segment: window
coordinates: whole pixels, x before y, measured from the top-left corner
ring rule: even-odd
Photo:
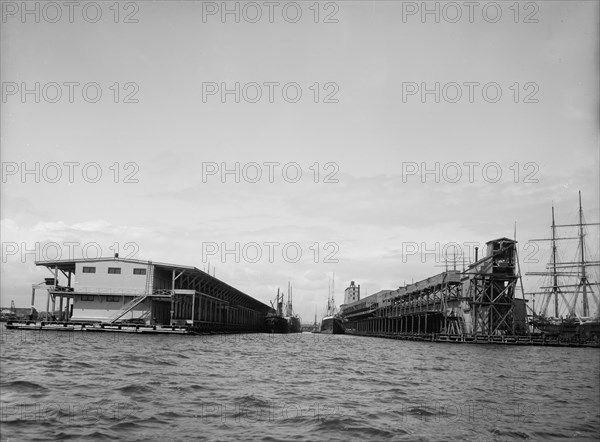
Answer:
[[[108,274],[121,274],[121,268],[109,267],[108,270]]]
[[[81,295],[81,301],[93,301],[94,299],[94,295]]]
[[[146,275],[146,269],[144,268],[134,268],[133,270],[133,274],[136,275]]]
[[[83,273],[96,273],[96,268],[94,267],[88,267],[84,266],[82,269]]]
[[[119,296],[106,296],[106,301],[109,302],[120,302],[122,298]]]

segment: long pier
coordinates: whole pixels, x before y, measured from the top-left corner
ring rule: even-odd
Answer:
[[[569,347],[591,347],[600,348],[600,340],[592,338],[573,337],[569,338],[563,338],[539,334],[535,334],[520,336],[504,336],[506,335],[486,336],[482,335],[478,336],[454,335],[435,333],[392,333],[370,332],[364,333],[352,332],[348,334],[366,337],[371,337],[402,340],[447,343],[513,345],[536,346]]]
[[[221,333],[258,332],[263,330],[265,317],[272,308],[211,275],[194,267],[122,258],[116,256],[108,258],[37,261],[36,265],[46,267],[54,277],[44,279],[44,283],[34,284],[32,288],[30,321],[7,323],[7,328],[52,330],[58,328],[62,330],[203,334],[216,332]],[[33,323],[36,291],[43,291],[46,296],[46,314],[43,321]]]
[[[103,332],[126,333],[151,334],[205,335],[220,334],[251,333],[262,332],[262,328],[251,330],[239,327],[238,328],[223,324],[219,328],[212,324],[208,327],[202,327],[186,325],[168,325],[124,324],[88,323],[58,321],[6,321],[5,329],[14,330],[47,331],[66,332]]]
[[[508,344],[519,345],[598,346],[599,334],[591,328],[581,327],[574,333],[560,337],[533,333],[527,320],[526,299],[515,298],[515,289],[519,279],[517,268],[516,242],[507,238],[501,238],[487,242],[486,257],[477,259],[464,271],[447,271],[418,282],[393,290],[385,290],[341,307],[341,314],[348,334],[399,339],[439,342]]]

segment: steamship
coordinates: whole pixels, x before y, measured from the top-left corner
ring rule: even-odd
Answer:
[[[322,320],[321,324],[320,333],[329,334],[345,334],[345,329],[341,317],[337,314],[334,297],[333,288],[333,279],[330,283],[326,313]]]

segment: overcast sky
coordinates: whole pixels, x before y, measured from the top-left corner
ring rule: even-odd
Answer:
[[[1,305],[29,306],[31,286],[50,274],[34,265],[34,260],[55,257],[58,243],[62,258],[80,257],[83,249],[95,257],[97,243],[106,257],[118,242],[121,255],[205,268],[209,262],[217,277],[268,304],[278,289],[293,284],[295,309],[307,322],[325,309],[329,279],[335,271],[336,304],[343,302],[343,289],[354,279],[366,295],[443,272],[443,251],[451,254],[450,242],[459,244],[467,260],[473,259],[473,246],[501,236],[513,237],[516,223],[524,272],[542,269],[549,253],[527,244],[528,239],[548,237],[552,202],[559,222],[576,222],[578,189],[582,191],[586,218],[597,223],[599,211],[599,3],[594,1],[499,2],[477,2],[471,11],[463,2],[426,2],[429,13],[422,16],[422,2],[381,1],[277,2],[271,11],[265,3],[226,2],[231,13],[222,16],[222,2],[128,2],[116,11],[112,2],[79,3],[71,10],[31,1],[25,14],[21,2],[2,2],[1,62],[2,252]],[[588,238],[592,252],[598,250],[598,228]],[[527,291],[539,283],[538,277],[523,279]],[[46,308],[43,295],[35,307]]]

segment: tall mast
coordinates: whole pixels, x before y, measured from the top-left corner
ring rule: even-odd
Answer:
[[[581,191],[579,191],[579,238],[581,254],[581,280],[582,292],[583,316],[587,317],[589,313],[588,310],[589,309],[587,295],[587,278],[586,274],[584,241],[583,220],[583,213],[581,199]]]
[[[278,287],[277,294],[277,315],[280,316],[282,315],[282,304],[280,301],[280,290]],[[282,293],[281,298],[283,298],[283,294]]]
[[[331,309],[331,315],[334,315],[335,311],[334,291],[335,273],[335,272],[333,273],[332,284],[331,303],[332,304]]]
[[[292,304],[291,283],[292,282],[288,281],[288,294],[286,308],[286,315],[288,316],[292,316]]]
[[[556,266],[556,258],[557,253],[556,240],[556,229],[554,209],[554,205],[552,205],[552,257],[553,271],[552,269],[553,284],[552,291],[554,295],[554,317],[558,318],[558,278]]]
[[[543,316],[546,312],[550,302],[554,297],[554,315],[558,318],[558,302],[559,294],[565,303],[568,310],[568,317],[572,318],[576,316],[577,303],[580,292],[582,296],[582,313],[585,318],[590,314],[590,296],[598,306],[598,298],[591,286],[599,284],[595,282],[589,282],[588,277],[587,266],[598,266],[600,261],[592,261],[586,262],[585,237],[584,226],[598,226],[600,223],[584,223],[581,194],[579,190],[579,218],[576,224],[563,224],[559,225],[555,224],[554,206],[552,206],[552,234],[550,239],[538,239],[529,241],[551,241],[551,261],[547,266],[548,272],[528,272],[527,275],[545,275],[552,276],[551,285],[541,288],[549,291],[542,292],[545,296],[543,305],[540,312]],[[557,240],[578,240],[578,250],[573,262],[558,262]],[[572,237],[557,237],[556,229],[561,227],[579,228],[577,235]],[[558,275],[574,277],[578,279],[576,284],[563,284],[559,287]],[[571,299],[564,298],[566,293],[574,295]]]
[[[327,303],[326,316],[329,316],[330,314],[331,295],[331,279],[328,279],[328,298]]]

